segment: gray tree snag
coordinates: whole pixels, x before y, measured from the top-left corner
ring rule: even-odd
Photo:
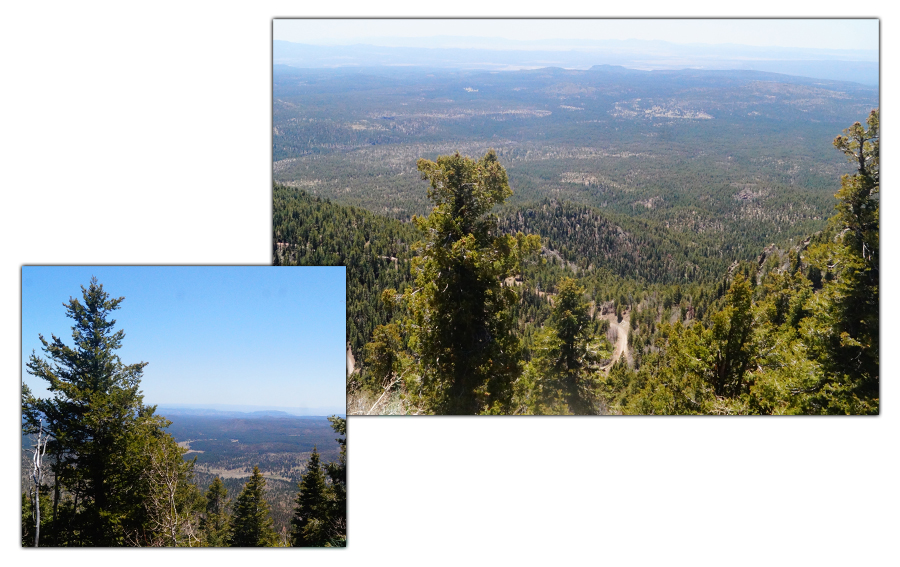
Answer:
[[[42,418],[38,430],[38,434],[36,442],[33,448],[32,463],[33,461],[32,479],[34,483],[34,487],[32,488],[33,516],[35,524],[35,528],[34,547],[38,547],[39,543],[41,516],[40,518],[40,488],[44,478],[43,457],[46,452],[47,442],[50,437],[43,435]]]

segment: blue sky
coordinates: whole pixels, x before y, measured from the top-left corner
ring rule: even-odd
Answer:
[[[72,320],[66,317],[63,305],[73,296],[81,300],[81,286],[87,286],[94,275],[112,297],[126,297],[112,316],[126,333],[119,355],[124,364],[147,361],[141,386],[148,404],[222,404],[269,407],[344,408],[346,367],[346,284],[344,267],[191,266],[98,266],[26,266],[22,268],[22,378],[37,395],[46,395],[45,382],[27,374],[25,364],[33,350],[42,356],[39,332],[48,340],[53,333],[71,346]]]
[[[453,36],[494,37],[516,40],[572,39],[659,40],[676,43],[739,44],[743,45],[827,49],[879,50],[878,19],[807,19],[508,19],[504,20],[458,19],[403,20],[399,19],[293,20],[275,20],[273,24],[273,39],[315,44],[351,43],[359,38]]]

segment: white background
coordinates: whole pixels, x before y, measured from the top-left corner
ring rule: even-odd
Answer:
[[[896,316],[894,205],[888,158],[883,211],[884,262],[882,415],[876,418],[783,419],[647,418],[590,419],[350,418],[349,549],[333,550],[161,552],[59,550],[36,561],[158,563],[275,561],[297,563],[440,565],[601,563],[606,564],[890,564],[900,556],[898,548],[898,420],[891,324]],[[277,2],[5,3],[0,16],[0,166],[2,251],[3,425],[2,514],[4,547],[18,548],[19,285],[21,264],[265,264],[271,257],[271,19],[279,15],[441,15],[447,6],[420,2],[364,4]],[[882,17],[885,149],[890,155],[897,25],[883,2],[856,3],[818,1],[819,14]],[[721,2],[679,4],[679,14],[659,3],[635,5],[554,2],[554,14],[583,16],[602,7],[604,15],[745,15]],[[457,1],[452,15],[546,15],[547,3],[489,4]],[[755,2],[753,15],[809,15],[803,2]],[[15,564],[36,560],[17,548]]]

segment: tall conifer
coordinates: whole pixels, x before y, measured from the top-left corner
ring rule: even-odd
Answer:
[[[518,294],[513,287],[504,285],[504,280],[517,272],[522,257],[537,250],[540,242],[538,236],[500,234],[497,216],[490,211],[511,195],[506,172],[493,150],[477,161],[456,154],[438,157],[436,162],[420,159],[417,164],[422,178],[430,180],[429,198],[436,204],[428,218],[413,217],[413,221],[425,237],[411,266],[416,282],[404,293],[409,315],[410,343],[419,361],[419,378],[412,386],[414,401],[423,404],[427,410],[440,414],[506,413],[511,401],[512,385],[521,370],[519,360],[520,344],[513,332],[510,308],[518,302]]]
[[[328,418],[335,432],[342,436],[336,439],[340,446],[339,462],[328,463],[325,467],[326,473],[331,481],[331,488],[334,494],[332,517],[332,525],[336,535],[331,540],[338,546],[346,545],[346,507],[347,497],[346,476],[347,472],[346,463],[346,419],[334,416]]]
[[[204,545],[211,547],[223,547],[227,545],[230,524],[226,509],[226,503],[227,491],[221,479],[217,476],[211,484],[205,495],[206,501],[205,514],[199,523]]]
[[[93,277],[88,287],[82,286],[82,300],[71,298],[65,305],[66,316],[74,320],[72,330],[73,346],[66,345],[59,337],[52,335],[49,341],[39,334],[45,359],[33,352],[26,366],[30,374],[46,381],[53,398],[39,399],[26,392],[23,396],[23,426],[28,433],[42,420],[52,439],[48,447],[52,472],[58,485],[72,496],[71,511],[65,522],[64,531],[59,524],[51,535],[56,545],[110,546],[124,544],[126,532],[140,528],[133,523],[141,519],[132,512],[141,506],[142,495],[132,489],[139,481],[141,473],[140,455],[131,454],[134,438],[143,434],[142,425],[152,419],[154,408],[144,406],[139,388],[145,361],[129,365],[122,363],[116,352],[122,345],[124,330],[113,331],[116,321],[108,316],[121,305],[124,297],[112,298]],[[54,492],[53,516],[58,514],[60,490]]]
[[[231,547],[270,547],[276,545],[277,537],[273,527],[273,521],[270,515],[269,506],[264,495],[265,479],[256,465],[252,475],[238,497],[234,507],[234,513],[232,521],[232,532],[228,542]]]
[[[291,521],[292,542],[295,547],[318,547],[323,546],[328,542],[332,532],[331,527],[332,498],[327,486],[324,473],[321,468],[319,455],[315,447],[307,464],[307,468],[299,484],[299,492],[296,501],[297,505],[294,516]]]

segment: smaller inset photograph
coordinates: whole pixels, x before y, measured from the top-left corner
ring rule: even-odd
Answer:
[[[344,267],[193,266],[26,266],[22,268],[21,546],[26,547],[346,547],[346,276]]]

